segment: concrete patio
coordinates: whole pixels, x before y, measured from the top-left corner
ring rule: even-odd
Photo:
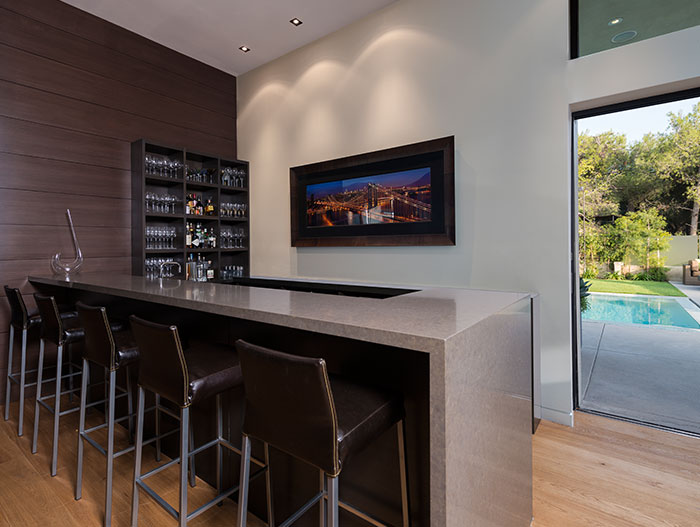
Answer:
[[[582,324],[581,379],[583,396],[580,402],[581,408],[598,411],[700,434],[700,335],[700,330],[687,330],[681,328],[609,323],[583,320]]]

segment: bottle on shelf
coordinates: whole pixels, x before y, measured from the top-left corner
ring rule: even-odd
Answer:
[[[208,215],[215,215],[215,207],[213,203],[212,202],[211,198],[208,198],[207,201],[205,209],[205,214]]]

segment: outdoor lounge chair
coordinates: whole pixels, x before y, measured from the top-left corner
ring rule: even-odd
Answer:
[[[690,260],[688,264],[683,265],[683,284],[688,285],[700,285],[700,259],[694,259]]]

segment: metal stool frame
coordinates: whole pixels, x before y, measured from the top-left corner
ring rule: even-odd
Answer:
[[[54,415],[51,469],[51,477],[55,476],[57,471],[57,464],[59,432],[59,420],[61,416],[79,411],[79,406],[74,407],[67,410],[61,410],[60,400],[62,395],[69,394],[72,401],[72,394],[80,389],[73,388],[73,377],[81,374],[83,370],[74,371],[75,364],[69,362],[69,373],[62,375],[63,345],[57,345],[57,357],[55,377],[43,380],[45,339],[41,338],[40,343],[40,348],[37,374],[34,425],[31,453],[36,454],[37,450],[40,409],[41,405]],[[44,383],[55,381],[55,394],[42,397],[42,387]],[[61,391],[63,379],[69,379],[69,390]],[[51,398],[55,399],[53,408],[45,402]],[[69,361],[71,361],[70,345],[69,343]]]
[[[180,456],[145,473],[141,473],[143,437],[143,428],[145,408],[145,389],[140,385],[138,391],[135,463],[132,502],[132,527],[137,527],[138,523],[139,489],[143,490],[150,496],[183,527],[190,521],[239,490],[240,484],[223,491],[223,463],[222,448],[224,447],[244,457],[242,452],[223,437],[223,417],[221,399],[221,394],[216,394],[217,430],[217,437],[203,445],[193,448],[190,420],[189,406],[180,408],[180,415],[178,416],[162,405],[159,410],[180,420]],[[211,447],[216,447],[217,465],[216,471],[217,489],[217,496],[191,512],[187,513],[187,482],[188,460],[193,460],[195,455]],[[179,496],[179,509],[177,510],[161,497],[158,493],[145,483],[145,479],[177,463],[180,463]],[[269,448],[265,443],[265,460],[261,461],[251,457],[248,451],[248,459],[261,467],[249,480],[253,480],[266,473],[268,526],[274,526],[274,517],[269,472]],[[190,471],[191,479],[195,471]]]
[[[339,500],[338,491],[339,476],[333,477],[320,470],[320,491],[300,508],[279,525],[279,527],[289,527],[318,502],[320,511],[319,520],[319,527],[339,527],[339,507],[347,511],[376,527],[391,527],[366,513],[346,503]],[[249,483],[251,442],[249,436],[243,435],[241,470],[240,475],[240,492],[237,527],[247,527],[247,510]],[[404,421],[402,420],[396,424],[397,430],[402,503],[402,527],[410,527],[410,509],[408,492]]]

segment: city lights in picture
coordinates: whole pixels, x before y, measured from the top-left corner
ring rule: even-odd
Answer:
[[[375,224],[431,222],[431,169],[426,167],[403,171],[315,184],[306,185],[307,219],[307,227],[330,227]]]

